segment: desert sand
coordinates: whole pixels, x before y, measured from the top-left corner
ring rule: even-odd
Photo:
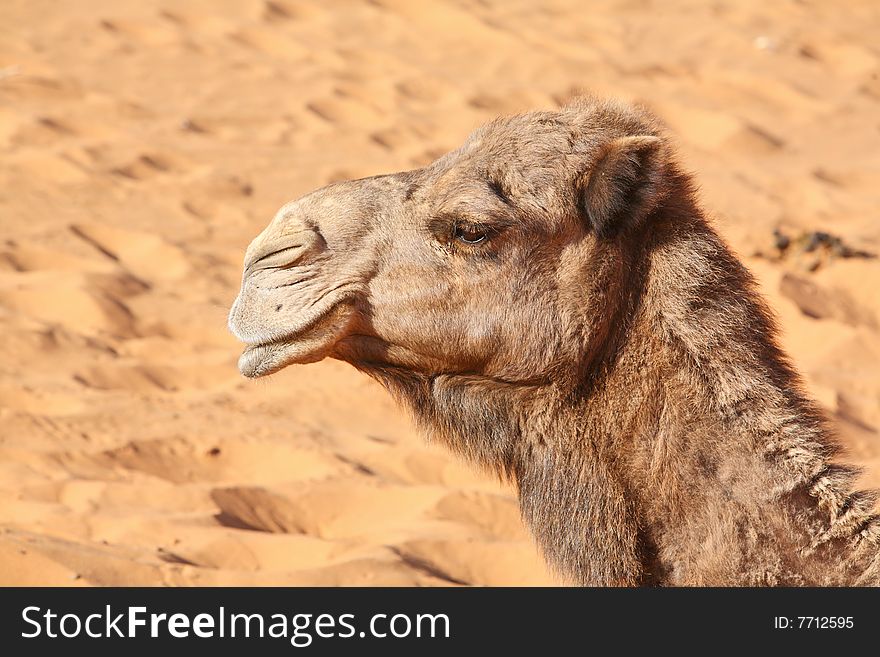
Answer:
[[[0,20],[0,585],[538,585],[560,583],[547,570],[521,523],[511,488],[427,443],[379,385],[334,360],[287,370],[264,381],[245,381],[235,367],[240,348],[225,328],[225,315],[237,291],[244,248],[283,203],[331,181],[414,168],[457,146],[471,129],[498,114],[553,107],[582,90],[642,102],[659,114],[675,135],[685,167],[697,174],[703,201],[722,233],[757,276],[782,325],[784,345],[831,418],[867,486],[880,486],[880,259],[880,126],[880,3],[867,2],[741,2],[377,0],[359,3],[276,0],[84,0],[74,3],[3,0]]]

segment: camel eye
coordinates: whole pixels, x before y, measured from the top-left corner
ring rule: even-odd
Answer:
[[[453,235],[454,239],[462,243],[469,245],[476,245],[485,241],[488,237],[488,230],[482,227],[468,224],[459,224],[455,226]]]

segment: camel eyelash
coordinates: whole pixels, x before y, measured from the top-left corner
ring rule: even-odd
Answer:
[[[462,249],[475,250],[483,246],[496,236],[501,233],[505,226],[497,222],[489,223],[467,219],[458,216],[438,218],[431,227],[431,232],[450,249]]]
[[[453,224],[452,236],[453,240],[472,246],[478,245],[487,241],[492,237],[496,230],[494,227],[486,224],[468,221],[458,221]]]

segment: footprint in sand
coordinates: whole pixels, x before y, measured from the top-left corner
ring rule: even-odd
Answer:
[[[89,410],[89,403],[79,394],[64,390],[54,390],[25,388],[19,385],[11,386],[0,384],[0,407],[14,411],[45,416],[64,416],[73,415]]]
[[[60,324],[78,333],[89,335],[104,333],[119,337],[131,337],[137,334],[132,312],[121,300],[94,287],[92,278],[88,274],[72,272],[60,278],[56,272],[39,271],[16,274],[11,280],[0,277],[0,305],[27,316],[51,325]]]
[[[299,3],[287,2],[279,0],[266,0],[262,5],[262,17],[266,22],[273,23],[279,23],[289,21],[295,21],[314,17],[320,15],[320,11],[318,7],[314,6],[308,6],[303,3]]]
[[[69,228],[78,237],[92,246],[106,257],[117,263],[143,281],[173,281],[181,279],[190,273],[191,267],[182,249],[169,243],[158,235],[95,223],[78,223]]]
[[[368,103],[349,95],[337,94],[332,97],[327,97],[313,100],[306,103],[305,107],[309,112],[328,123],[350,125],[376,124],[382,120],[382,113],[378,111]]]
[[[489,538],[493,537],[503,540],[527,540],[527,536],[523,528],[518,504],[513,496],[505,496],[475,491],[457,491],[449,494],[440,500],[431,513],[434,518],[464,524],[476,532]]]
[[[445,85],[433,79],[409,78],[399,82],[395,85],[395,89],[401,97],[411,100],[427,102],[434,102],[448,96],[450,89]]]
[[[201,177],[188,186],[188,191],[182,202],[183,209],[190,214],[200,219],[216,218],[225,209],[242,204],[254,194],[253,184],[249,180],[233,175],[221,175],[212,172]],[[240,258],[236,257],[236,264]]]
[[[115,38],[122,44],[126,46],[166,46],[181,42],[181,35],[171,22],[161,20],[162,16],[140,21],[109,18],[99,19],[98,26],[102,32]]]
[[[16,100],[40,101],[50,103],[71,100],[79,102],[85,94],[82,87],[73,80],[59,76],[55,70],[46,66],[33,63],[28,66],[27,71],[17,75],[11,76],[4,82],[3,90],[4,96]]]
[[[317,451],[293,447],[285,443],[266,441],[247,442],[238,440],[213,441],[206,437],[178,436],[153,440],[133,441],[121,447],[109,450],[96,457],[98,463],[119,466],[131,470],[147,473],[174,483],[198,481],[216,483],[227,482],[246,487],[282,482],[318,480],[340,472],[343,466],[335,459]]]
[[[272,491],[259,487],[237,487],[212,491],[212,497],[222,512],[219,521],[230,526],[241,526],[262,531],[303,533],[327,539],[343,539],[368,535],[385,536],[395,532],[404,532],[418,522],[427,519],[426,513],[443,493],[437,489],[366,483],[339,478],[315,483],[298,494],[295,487],[287,495],[283,488]]]
[[[8,139],[9,144],[18,147],[22,146],[35,147],[49,147],[57,145],[69,138],[81,136],[81,130],[74,122],[66,118],[59,118],[45,115],[28,118],[22,121]]]
[[[160,155],[147,154],[143,154],[126,164],[113,168],[110,173],[132,180],[137,181],[145,180],[162,173],[166,173],[172,170],[172,164],[169,159]]]
[[[41,544],[31,543],[16,536],[12,537],[5,536],[0,539],[0,581],[10,586],[57,586],[61,583],[72,586],[89,586],[87,582],[72,568],[41,553]]]
[[[390,151],[396,151],[408,148],[415,149],[419,148],[425,141],[426,135],[410,126],[396,126],[383,130],[374,132],[370,136],[371,141],[377,144],[383,148]]]
[[[875,68],[874,70],[868,73],[863,77],[863,81],[858,89],[859,93],[875,100],[880,100],[880,69]]]
[[[0,268],[18,272],[49,271],[87,272],[111,274],[115,268],[113,263],[102,257],[89,258],[78,256],[56,249],[52,249],[31,243],[21,243],[9,241],[0,251]]]
[[[46,180],[53,184],[66,185],[80,185],[89,181],[90,177],[90,172],[66,154],[42,150],[28,150],[9,157],[6,161],[10,166],[22,172],[25,176],[40,180]]]
[[[423,151],[410,159],[410,163],[415,167],[422,167],[431,163],[442,156],[450,150],[449,148],[436,147],[438,148],[430,148]]]
[[[291,533],[296,534],[307,533],[304,517],[307,513],[297,504],[285,497],[262,488],[252,487],[234,487],[213,490],[211,494],[212,499],[220,511],[216,518],[219,523],[228,527],[274,533]]]
[[[301,534],[285,534],[251,531],[247,532],[228,532],[218,539],[215,532],[196,534],[186,538],[181,545],[174,546],[174,553],[187,560],[209,568],[254,572],[259,571],[289,571],[293,565],[299,570],[326,567],[335,563],[340,557],[341,547],[338,543],[325,541]]]
[[[795,303],[804,315],[816,319],[833,319],[852,326],[863,326],[876,331],[878,327],[878,321],[871,310],[858,302],[843,289],[829,290],[804,277],[785,272],[780,283],[780,293]]]
[[[785,140],[763,127],[719,111],[714,111],[688,106],[671,105],[658,108],[663,120],[683,139],[704,150],[720,152],[733,151],[758,155],[767,155],[781,151],[786,145]]]
[[[193,390],[213,390],[236,386],[240,381],[239,374],[229,366],[228,359],[224,358],[221,363],[211,364],[191,357],[187,360],[178,360],[173,364],[127,365],[116,363],[109,365],[95,365],[77,370],[74,377],[77,382],[86,387],[99,390],[122,390],[147,394],[158,392],[179,392]],[[160,359],[164,363],[168,360]]]
[[[229,34],[229,39],[245,48],[252,49],[281,60],[292,60],[301,61],[308,56],[309,50],[306,46],[299,43],[288,34],[269,27],[257,26],[249,26],[244,28],[240,28]]]
[[[768,129],[750,122],[745,122],[739,131],[725,142],[725,146],[731,150],[741,151],[748,154],[757,155],[769,155],[782,151],[786,145],[785,140],[775,134]]]
[[[798,54],[807,59],[816,61],[828,66],[837,77],[859,78],[875,70],[878,62],[878,55],[859,43],[828,43],[806,43],[799,49]]]
[[[529,541],[484,541],[469,538],[444,540],[420,539],[406,542],[392,549],[407,564],[454,584],[463,584],[497,586],[546,586],[555,584],[534,545]]]

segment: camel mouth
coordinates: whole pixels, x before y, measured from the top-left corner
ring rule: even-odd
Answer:
[[[328,356],[336,344],[348,334],[353,314],[343,304],[339,304],[324,316],[298,332],[268,341],[246,345],[238,361],[239,372],[245,377],[254,379],[274,374],[290,365],[314,363]]]
[[[278,342],[262,344],[249,345],[245,348],[238,360],[238,367],[241,374],[246,377],[254,379],[273,374],[292,364],[305,364],[319,360],[324,356],[315,354],[298,343]]]

